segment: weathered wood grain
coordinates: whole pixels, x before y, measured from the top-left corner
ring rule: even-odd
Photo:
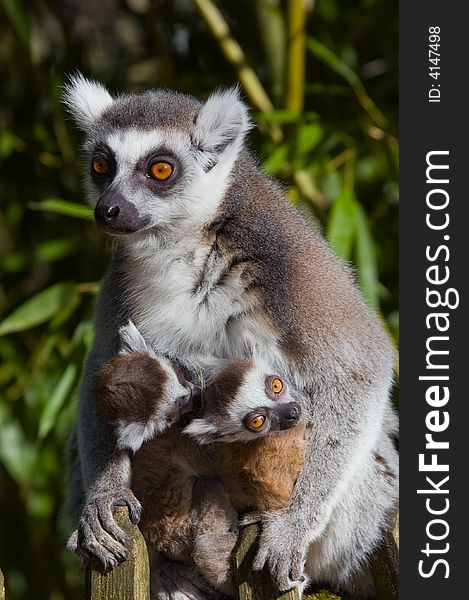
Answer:
[[[85,600],[150,600],[150,575],[148,555],[145,541],[138,527],[130,522],[127,507],[118,507],[115,512],[115,520],[127,535],[128,541],[129,558],[109,573],[103,574],[87,567],[86,573],[85,594]]]
[[[238,591],[238,600],[299,600],[299,592],[295,589],[285,593],[280,592],[274,585],[266,568],[261,572],[253,571],[251,567],[257,548],[257,540],[260,530],[258,525],[254,524],[243,529],[239,537],[238,543],[235,549],[233,558],[234,566],[235,587]]]
[[[381,543],[373,555],[371,562],[372,575],[375,583],[377,600],[398,600],[399,596],[399,519],[397,514],[396,518],[394,528],[386,533]]]

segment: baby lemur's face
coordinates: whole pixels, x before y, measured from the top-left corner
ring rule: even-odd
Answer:
[[[252,361],[246,359],[229,364],[210,384],[204,393],[203,417],[195,419],[183,430],[200,443],[223,442],[243,442],[250,441],[269,434],[294,427],[298,424],[301,416],[301,408],[297,398],[284,379],[274,374],[266,374],[265,369],[257,365]]]

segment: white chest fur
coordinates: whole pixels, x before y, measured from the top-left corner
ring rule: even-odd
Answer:
[[[182,361],[204,369],[213,366],[222,359],[231,359],[249,355],[267,355],[276,354],[276,340],[270,328],[260,323],[256,313],[256,308],[246,292],[238,271],[229,269],[228,259],[194,236],[180,241],[168,248],[162,248],[144,253],[139,248],[138,259],[129,275],[131,289],[132,319],[146,340],[152,344],[157,353],[164,353],[178,358]]]

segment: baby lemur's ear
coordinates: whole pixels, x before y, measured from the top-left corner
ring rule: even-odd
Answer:
[[[81,73],[77,72],[68,78],[68,82],[63,86],[62,100],[78,127],[85,131],[89,129],[92,125],[113,102],[113,98],[101,83],[87,79]]]
[[[137,328],[130,319],[127,324],[119,328],[120,348],[122,354],[139,353],[143,353],[155,357],[155,354],[151,346],[147,344],[145,340]]]
[[[252,127],[248,114],[247,106],[240,99],[238,86],[227,90],[213,92],[201,108],[195,118],[192,134],[192,142],[197,154],[197,158],[207,170],[216,163],[223,152],[231,146],[237,151],[247,132]]]

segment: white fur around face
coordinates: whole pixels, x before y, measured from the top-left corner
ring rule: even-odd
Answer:
[[[64,85],[63,94],[63,101],[76,123],[80,129],[87,131],[106,109],[113,103],[113,99],[107,90],[101,83],[87,79],[80,72],[70,77],[69,82]]]
[[[86,144],[88,154],[92,152],[96,142],[105,143],[115,155],[117,170],[109,189],[118,192],[134,205],[140,216],[146,216],[149,222],[144,231],[132,236],[128,236],[125,241],[131,244],[152,243],[158,243],[155,236],[147,236],[148,229],[157,228],[159,236],[168,235],[173,238],[182,238],[192,234],[212,220],[220,205],[231,182],[232,170],[241,146],[235,142],[226,147],[213,167],[206,172],[195,156],[189,132],[182,132],[178,130],[158,129],[151,131],[143,131],[131,129],[111,132],[104,139],[94,140],[90,137]],[[158,153],[159,148],[174,155],[180,163],[182,170],[182,176],[173,191],[160,196],[156,190],[151,190],[139,181],[135,169],[137,163],[153,152]],[[96,189],[88,175],[86,182],[89,202],[94,209],[100,197],[102,190]]]

